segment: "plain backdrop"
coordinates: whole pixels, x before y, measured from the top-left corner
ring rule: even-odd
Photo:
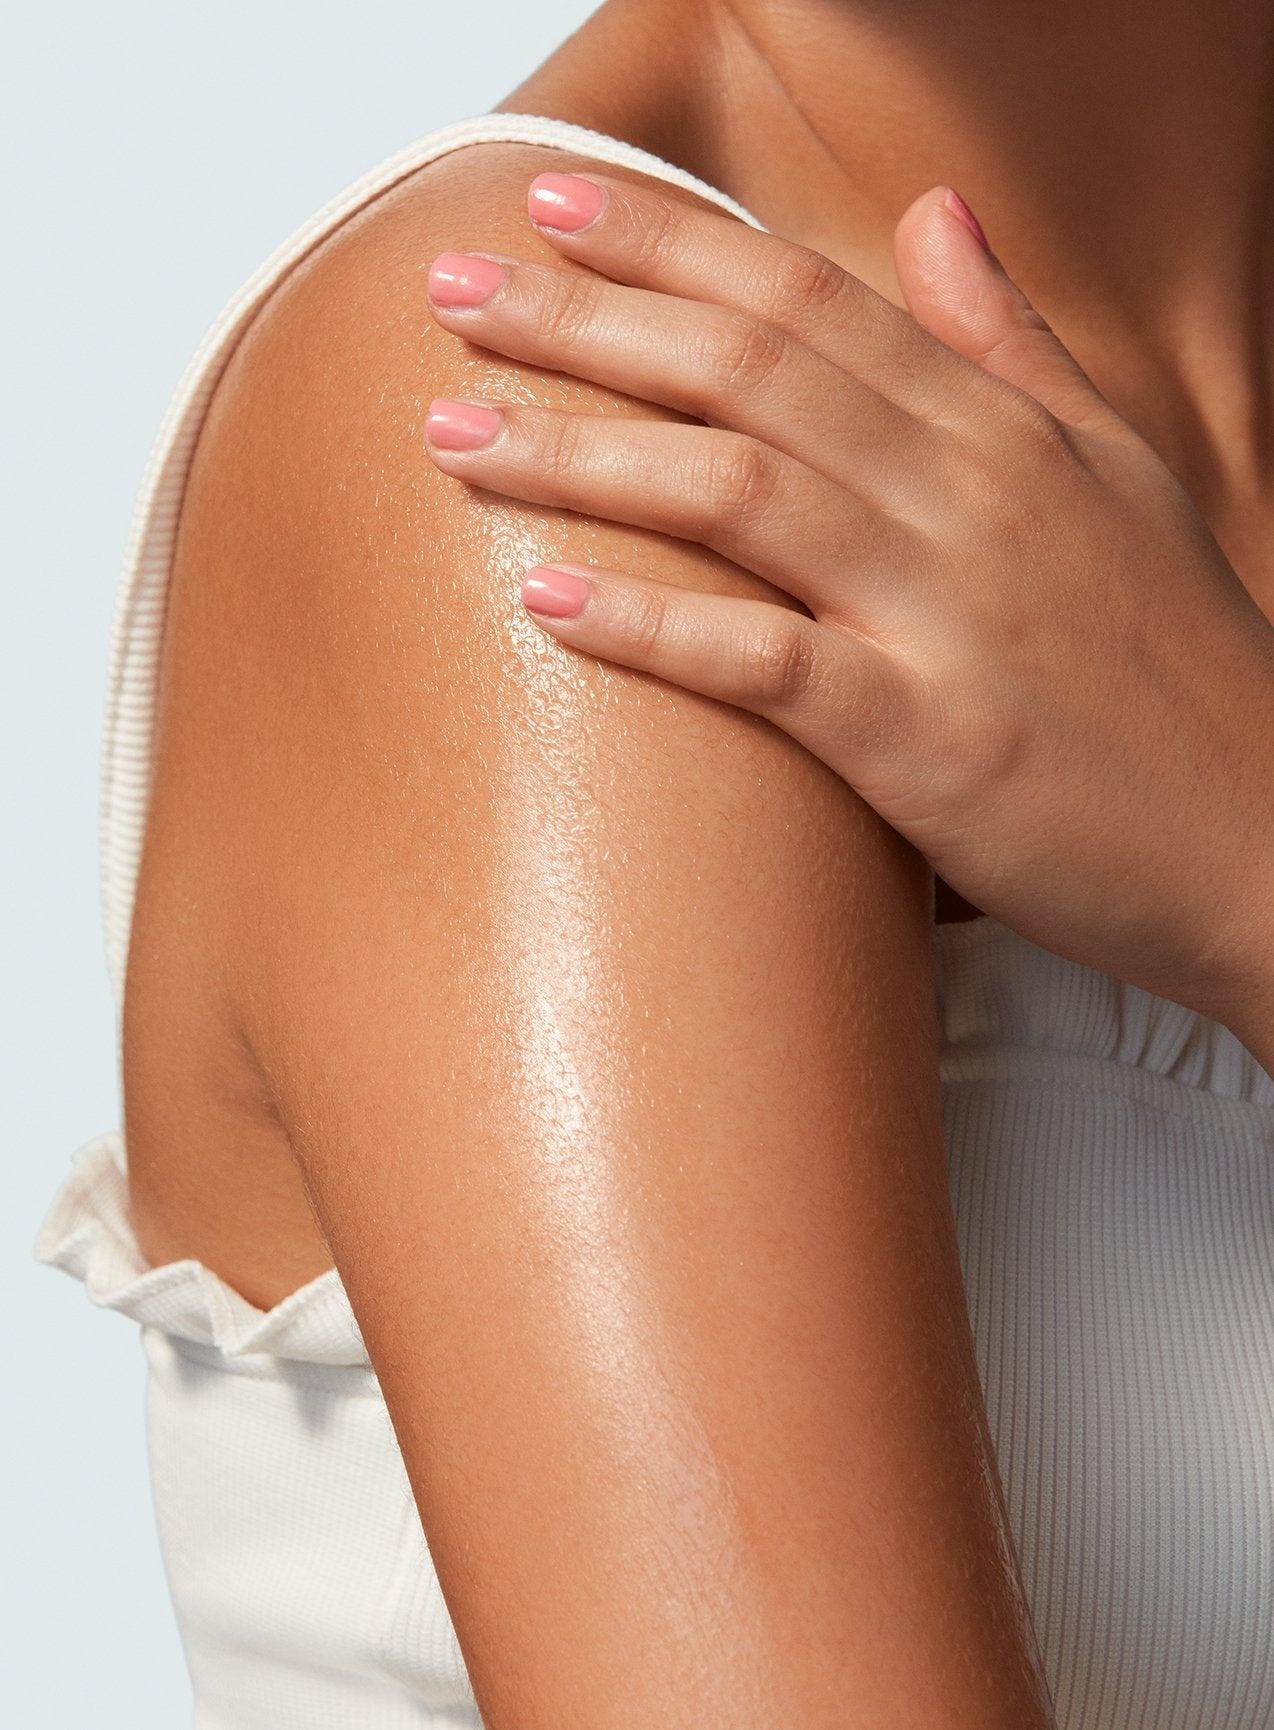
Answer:
[[[31,1239],[76,1146],[118,1124],[114,1015],[103,961],[97,878],[97,763],[112,594],[136,486],[171,390],[206,327],[244,278],[319,205],[412,137],[496,104],[594,9],[591,0],[307,1],[189,0],[25,0],[7,14],[5,51],[4,443],[2,689],[5,957],[0,1039],[13,1134],[5,1151],[2,1278],[5,1411],[0,1422],[0,1713],[24,1730],[171,1730],[190,1721],[189,1691],[158,1555],[144,1456],[142,1359],[134,1323],[90,1306],[78,1284],[31,1261]]]

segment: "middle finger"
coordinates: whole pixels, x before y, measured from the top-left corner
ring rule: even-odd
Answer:
[[[557,370],[756,438],[878,503],[898,506],[899,477],[920,472],[921,446],[937,433],[780,327],[727,307],[612,283],[598,274],[477,254],[448,252],[435,259],[428,280],[434,317],[449,330],[515,359]]]

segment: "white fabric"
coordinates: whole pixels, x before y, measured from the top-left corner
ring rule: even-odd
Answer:
[[[1274,1083],[1227,1031],[1189,1011],[1041,950],[989,919],[938,928],[936,942],[948,1159],[970,1309],[1001,1473],[1061,1730],[1270,1730],[1274,1725]],[[196,1261],[147,1268],[129,1226],[122,1139],[112,1134],[82,1150],[47,1216],[36,1254],[85,1281],[90,1297],[140,1322],[149,1362],[150,1447],[161,1541],[192,1675],[198,1730],[381,1730],[480,1723],[385,1410],[338,1274],[329,1271],[264,1315]],[[692,188],[756,227],[762,226],[725,195],[635,147],[563,122],[497,113],[441,129],[404,151],[317,215],[237,296],[203,345],[175,399],[146,478],[122,586],[110,675],[103,795],[104,895],[111,971],[120,990],[148,792],[155,676],[174,532],[187,465],[211,394],[236,338],[289,267],[348,216],[422,164],[470,142],[516,140],[573,150]]]

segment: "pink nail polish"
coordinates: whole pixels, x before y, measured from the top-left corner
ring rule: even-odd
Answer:
[[[432,302],[441,307],[471,308],[484,304],[506,278],[507,272],[503,266],[484,256],[459,252],[443,252],[432,262],[428,278],[428,292]]]
[[[968,205],[953,188],[947,188],[944,203],[962,223],[967,227],[984,251],[990,252],[989,243],[980,223]]]
[[[429,444],[441,450],[452,451],[468,451],[483,447],[493,439],[503,423],[503,417],[499,411],[477,403],[462,400],[439,398],[430,403],[426,419],[425,434]]]
[[[573,571],[557,566],[539,565],[524,574],[521,590],[521,599],[528,610],[555,618],[573,618],[582,610],[591,592],[591,585],[587,579]]]
[[[535,177],[528,191],[527,208],[531,220],[542,226],[571,233],[584,229],[598,217],[606,203],[606,190],[596,182],[576,175],[557,173],[546,173]]]

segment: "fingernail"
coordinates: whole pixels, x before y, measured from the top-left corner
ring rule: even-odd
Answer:
[[[503,266],[484,256],[460,252],[443,252],[432,262],[428,277],[428,294],[438,306],[469,308],[484,304],[506,278],[507,272]]]
[[[944,203],[962,223],[967,227],[984,251],[990,252],[988,239],[980,223],[969,206],[953,188],[947,188]]]
[[[522,581],[521,598],[524,605],[531,611],[555,618],[572,618],[581,611],[591,592],[591,583],[576,572],[559,566],[539,565],[527,572]]]
[[[427,442],[441,450],[464,451],[480,448],[492,440],[502,425],[503,417],[499,411],[477,403],[462,400],[439,398],[430,403],[426,418],[425,431]]]
[[[594,181],[575,175],[556,173],[546,173],[535,177],[528,191],[527,208],[531,220],[541,225],[566,232],[576,232],[585,228],[599,216],[606,201],[606,190]]]

